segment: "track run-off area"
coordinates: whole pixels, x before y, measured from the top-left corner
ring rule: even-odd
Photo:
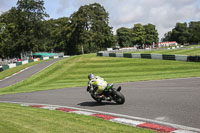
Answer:
[[[34,103],[55,105],[72,107],[86,110],[90,110],[103,112],[107,112],[113,114],[117,114],[124,117],[128,117],[131,119],[137,119],[149,121],[153,122],[168,123],[176,125],[180,125],[196,129],[199,131],[200,127],[200,78],[187,78],[177,79],[159,80],[149,81],[131,82],[116,84],[114,86],[123,86],[121,91],[124,95],[127,101],[122,105],[118,105],[113,102],[104,102],[100,104],[96,103],[90,96],[85,87],[66,88],[54,90],[40,91],[24,93],[4,95],[0,95],[0,101],[18,102],[27,103]],[[30,71],[31,70],[27,69],[26,70],[7,79],[0,81],[0,86],[5,86],[4,84],[11,85],[17,81],[13,81],[14,79],[18,79]],[[37,66],[43,64],[39,64],[35,66],[37,70],[36,73],[55,62],[46,62],[46,66],[41,67]],[[19,81],[23,80],[29,76],[27,76]]]

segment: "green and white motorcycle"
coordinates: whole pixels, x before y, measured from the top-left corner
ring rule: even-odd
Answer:
[[[92,88],[91,90],[91,86],[88,85],[87,90],[91,95],[91,97],[99,103],[103,102],[101,101],[103,100],[108,101],[112,101],[112,100],[116,102],[118,104],[124,104],[125,100],[125,99],[124,95],[119,91],[121,91],[121,87],[120,85],[117,89],[112,86],[114,86],[113,82],[111,85],[110,83],[102,93],[100,97],[100,95],[97,95],[94,93],[96,88]]]

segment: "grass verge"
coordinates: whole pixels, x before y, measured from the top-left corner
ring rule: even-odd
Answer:
[[[0,94],[6,94],[44,90],[63,88],[75,87],[80,86],[86,86],[88,81],[87,77],[88,73],[93,73],[102,77],[110,83],[129,82],[149,80],[155,80],[176,78],[193,77],[200,77],[200,64],[193,62],[171,61],[164,60],[142,59],[107,57],[98,57],[94,54],[90,54],[86,55],[75,56],[70,58],[66,58],[59,61],[38,74],[31,77],[24,81],[12,86],[4,88],[0,88]]]
[[[146,130],[138,128],[133,128],[133,127],[111,122],[101,119],[90,116],[79,115],[71,113],[65,113],[60,111],[52,110],[48,110],[29,107],[23,107],[17,104],[0,103],[0,131],[3,133],[104,133],[102,132],[109,133],[115,133],[119,132],[132,133],[153,133],[153,131]]]

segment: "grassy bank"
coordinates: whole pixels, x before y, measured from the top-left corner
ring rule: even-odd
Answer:
[[[174,61],[146,59],[136,59],[124,58],[98,57],[94,54],[90,54],[88,55],[74,56],[74,57],[63,59],[54,64],[50,67],[26,80],[15,85],[5,88],[0,88],[0,94],[6,94],[24,92],[53,89],[74,87],[81,86],[86,86],[88,81],[87,77],[88,73],[93,73],[101,76],[110,83],[128,82],[148,80],[154,80],[175,78],[194,77],[200,77],[200,64],[191,62]]]
[[[60,111],[52,110],[48,110],[29,107],[23,107],[19,105],[14,104],[0,103],[0,132],[5,133],[100,133],[104,132],[109,133],[123,132],[130,133],[149,133],[153,131],[151,131],[146,130],[137,128],[133,128],[133,127],[115,123],[111,122],[101,119],[90,116],[79,115],[71,113],[65,113]]]

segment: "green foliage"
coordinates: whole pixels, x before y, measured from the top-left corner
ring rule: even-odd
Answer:
[[[139,45],[143,45],[145,42],[145,30],[142,24],[135,24],[133,28],[133,33],[132,31],[133,39],[133,43]]]
[[[144,25],[145,33],[145,44],[149,44],[158,43],[159,39],[158,37],[158,33],[156,29],[156,26],[152,24],[147,24],[149,25]]]
[[[148,44],[150,45],[154,43],[157,43],[159,39],[158,37],[158,33],[156,29],[156,26],[152,24],[145,25],[139,24],[135,24],[134,27],[129,29],[129,28],[122,27],[118,29],[117,30],[117,36],[118,44],[122,47],[127,47],[135,45],[142,46],[144,44]]]
[[[190,35],[188,31],[187,23],[177,23],[175,27],[172,31],[171,37],[173,41],[174,40],[181,44],[183,44],[187,42],[188,42],[189,36]]]
[[[70,33],[69,26],[70,22],[69,18],[65,17],[62,18],[54,19],[47,20],[42,22],[42,23],[46,28],[44,32],[45,36],[42,40],[45,45],[46,46],[48,51],[52,51],[53,50],[55,52],[65,51],[66,48],[68,43],[67,43],[69,39],[68,34]]]
[[[20,54],[29,51],[35,52],[38,51],[45,51],[64,52],[71,55],[78,54],[83,53],[81,54],[87,53],[94,52],[110,47],[114,44],[114,37],[112,31],[112,27],[109,26],[108,14],[104,8],[104,7],[97,3],[81,6],[78,11],[72,14],[70,18],[65,17],[56,19],[44,20],[49,16],[45,11],[44,4],[44,0],[17,0],[17,7],[13,7],[8,11],[0,15],[0,58],[15,57],[20,56]]]
[[[172,30],[173,31],[170,31],[164,35],[164,38],[162,38],[162,41],[175,41],[181,44],[191,43],[191,44],[195,43],[196,44],[200,43],[200,37],[199,39],[200,33],[200,21],[196,21],[198,22],[190,22],[188,27],[187,22],[183,23],[176,23],[175,29],[174,27]]]
[[[71,15],[71,19],[72,23],[71,27],[72,29],[71,40],[69,41],[73,44],[78,46],[79,48],[79,52],[83,54],[86,52],[86,53],[93,52],[104,49],[104,48],[109,47],[113,45],[114,38],[111,30],[113,29],[108,25],[108,14],[104,8],[100,4],[96,3],[88,5],[82,6],[81,6],[78,11]]]
[[[17,7],[13,7],[7,12],[3,13],[0,17],[0,23],[4,23],[5,24],[3,32],[1,35],[2,40],[0,41],[1,45],[3,45],[2,49],[3,53],[0,56],[4,58],[7,57],[13,57],[20,56],[20,53],[22,53],[26,51],[35,51],[44,50],[44,47],[40,40],[43,38],[44,34],[43,35],[44,27],[41,23],[41,21],[45,19],[44,18],[49,16],[44,12],[44,1],[42,0],[18,0],[17,5]]]
[[[123,27],[122,27],[118,29],[117,30],[117,37],[118,43],[120,47],[127,47],[132,46],[132,41],[131,40],[132,38],[131,29]]]
[[[196,44],[200,43],[200,21],[196,22],[190,22],[189,25],[189,31],[191,35],[189,42],[192,43],[196,43]]]

